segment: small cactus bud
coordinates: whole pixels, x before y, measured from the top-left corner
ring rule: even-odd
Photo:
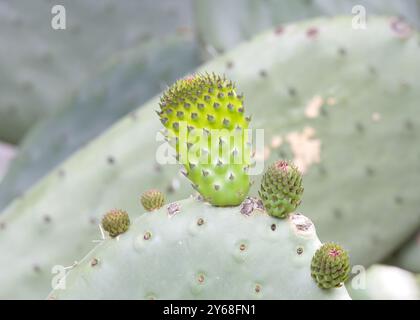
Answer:
[[[111,237],[115,237],[127,231],[129,227],[130,223],[130,220],[128,215],[126,211],[114,209],[105,214],[102,220],[102,226],[104,230],[108,232]]]
[[[347,279],[349,274],[350,268],[349,257],[347,252],[340,246],[334,243],[326,243],[319,248],[315,253],[312,259],[311,266],[311,275],[320,288],[327,289],[341,286]]]
[[[303,192],[302,181],[302,176],[296,166],[286,161],[280,160],[271,165],[264,174],[262,179],[261,186],[259,193],[260,196],[265,208],[269,215],[280,218],[285,218],[290,213],[295,210],[300,203],[301,196]]]
[[[153,211],[158,209],[162,207],[164,205],[165,201],[165,197],[163,193],[158,190],[154,189],[151,189],[142,194],[141,198],[141,202],[145,210],[149,211]]]

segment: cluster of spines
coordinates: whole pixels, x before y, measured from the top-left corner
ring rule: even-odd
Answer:
[[[288,161],[280,160],[270,166],[264,174],[262,180],[259,194],[265,208],[270,215],[280,218],[285,218],[290,213],[294,211],[300,203],[303,192],[302,180],[302,176],[298,168],[292,163]]]
[[[320,288],[327,289],[341,286],[348,278],[350,267],[349,257],[347,252],[340,246],[334,243],[326,243],[319,248],[315,253],[312,259],[311,266],[311,275]]]

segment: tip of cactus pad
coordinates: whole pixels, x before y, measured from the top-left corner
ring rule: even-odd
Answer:
[[[102,220],[102,226],[104,230],[108,232],[111,237],[115,237],[127,231],[130,224],[130,220],[127,212],[118,209],[114,209],[105,214]]]
[[[243,98],[235,92],[235,85],[223,75],[207,74],[196,74],[179,80],[166,91],[161,98],[160,109],[157,113],[166,129],[167,140],[173,143],[176,150],[176,159],[185,166],[185,176],[190,179],[196,190],[210,203],[217,206],[224,206],[239,205],[246,196],[249,190],[249,179],[246,169],[251,164],[251,152],[248,140],[248,126],[251,118],[245,115],[243,104]]]
[[[295,210],[300,203],[303,190],[301,173],[295,165],[288,161],[280,160],[270,166],[264,174],[262,180],[259,194],[266,210],[271,215],[280,218],[285,218],[290,213]]]
[[[334,243],[326,243],[319,248],[315,253],[312,259],[311,266],[311,275],[320,288],[327,289],[337,287],[347,280],[350,269],[350,265],[348,253],[340,246]]]
[[[160,208],[164,205],[165,201],[165,197],[163,193],[158,190],[154,189],[151,189],[142,194],[141,199],[140,198],[142,206],[143,204],[144,209],[148,211],[152,211],[156,210]]]

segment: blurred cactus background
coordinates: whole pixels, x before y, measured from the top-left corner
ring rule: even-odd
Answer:
[[[50,292],[54,265],[72,266],[90,252],[101,235],[98,225],[105,212],[116,207],[126,210],[133,219],[142,213],[140,195],[152,187],[164,191],[167,201],[181,200],[195,193],[176,165],[162,165],[155,161],[161,142],[156,139],[161,125],[154,111],[159,109],[159,96],[176,80],[197,72],[214,72],[227,75],[244,95],[247,112],[253,116],[252,128],[264,129],[265,145],[255,156],[267,166],[279,158],[291,159],[303,173],[304,194],[301,208],[314,223],[320,241],[336,241],[348,249],[353,272],[345,285],[352,299],[420,299],[420,33],[420,0],[100,0],[0,0],[0,299],[45,299]],[[249,194],[257,198],[261,176],[257,176]],[[358,266],[362,266],[363,288],[357,287]],[[54,28],[53,20],[62,14],[61,29]],[[57,4],[66,10],[53,11]]]

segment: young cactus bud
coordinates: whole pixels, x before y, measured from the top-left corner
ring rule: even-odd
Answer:
[[[104,230],[108,232],[111,237],[115,237],[127,231],[129,227],[130,223],[130,220],[128,215],[126,211],[120,210],[115,210],[117,209],[109,211],[107,214],[105,214],[102,220],[102,226]]]
[[[160,208],[164,205],[165,201],[165,198],[163,193],[158,190],[154,189],[151,189],[142,194],[141,198],[141,202],[146,211],[152,211],[156,210]]]
[[[350,268],[349,257],[347,252],[338,245],[333,243],[326,243],[319,248],[315,253],[312,259],[311,266],[311,275],[320,288],[327,289],[341,286],[347,279],[349,274]]]
[[[159,115],[161,121],[165,126],[168,140],[174,143],[176,150],[176,159],[185,166],[185,176],[190,179],[194,188],[202,195],[204,199],[217,206],[229,206],[238,205],[246,198],[250,185],[247,169],[251,163],[251,152],[248,142],[248,134],[247,130],[250,120],[244,113],[242,97],[236,94],[234,84],[225,78],[214,74],[198,74],[178,81],[166,91],[161,99]]]
[[[301,201],[301,196],[303,192],[302,181],[302,177],[297,167],[287,161],[279,160],[270,166],[264,174],[262,179],[261,186],[259,193],[261,199],[267,212],[272,216],[280,218],[285,218],[290,213],[294,211]]]

